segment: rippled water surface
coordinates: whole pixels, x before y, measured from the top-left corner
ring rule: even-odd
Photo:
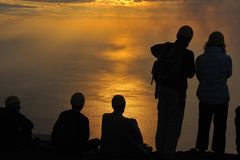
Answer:
[[[69,100],[72,94],[77,91],[83,92],[86,98],[86,102],[83,113],[90,118],[91,137],[101,137],[101,115],[106,112],[112,112],[111,103],[112,95],[121,94],[125,96],[127,103],[125,116],[136,118],[146,142],[154,147],[157,115],[156,107],[157,101],[153,98],[154,86],[150,86],[152,64],[154,60],[149,50],[152,44],[168,41],[174,41],[179,27],[184,24],[188,24],[193,27],[195,34],[189,48],[193,50],[196,57],[202,52],[204,44],[210,32],[220,30],[225,34],[227,49],[233,60],[234,73],[229,82],[231,97],[228,123],[227,140],[227,152],[235,152],[235,145],[234,110],[239,103],[239,41],[239,22],[235,22],[239,11],[235,4],[240,2],[224,1],[224,3],[216,8],[213,2],[208,6],[201,3],[158,3],[152,2],[145,5],[119,5],[113,6],[89,4],[55,4],[27,3],[7,6],[0,4],[0,42],[0,104],[4,106],[4,99],[9,95],[18,95],[22,101],[22,112],[34,122],[35,126],[34,132],[49,134],[58,114],[62,111],[70,108]],[[179,150],[187,150],[194,146],[196,137],[198,112],[198,101],[195,94],[198,83],[195,77],[189,81],[188,95],[181,137],[178,146]],[[8,2],[3,0],[3,4]]]

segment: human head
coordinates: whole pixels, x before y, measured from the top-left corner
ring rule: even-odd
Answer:
[[[8,108],[19,112],[21,108],[20,105],[20,101],[18,97],[16,96],[10,96],[6,98],[5,103],[6,107]]]
[[[180,27],[177,34],[177,39],[181,44],[182,46],[186,48],[186,46],[187,48],[189,44],[192,39],[193,35],[193,30],[190,26],[186,25],[185,25],[181,27]]]
[[[112,100],[112,107],[115,113],[122,114],[124,111],[126,103],[125,98],[121,95],[115,95]]]
[[[220,47],[225,48],[225,43],[224,36],[221,32],[217,31],[213,31],[215,32],[212,32],[209,36],[207,43],[206,42],[205,48],[209,46],[216,46]]]
[[[79,92],[77,92],[72,95],[70,103],[71,103],[73,109],[75,109],[82,110],[83,107],[85,102],[85,99],[83,94]]]

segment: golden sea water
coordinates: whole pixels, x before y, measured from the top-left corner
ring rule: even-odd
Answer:
[[[235,153],[235,145],[234,110],[239,103],[239,50],[238,23],[231,21],[235,15],[235,11],[229,12],[219,20],[219,11],[215,11],[208,8],[201,12],[191,9],[186,9],[168,4],[159,7],[107,7],[103,6],[93,8],[85,7],[66,9],[60,7],[54,12],[44,12],[44,14],[21,14],[0,13],[0,100],[2,107],[6,97],[10,95],[18,95],[22,102],[22,112],[34,122],[34,133],[50,134],[52,127],[60,112],[70,108],[70,98],[73,93],[80,91],[85,95],[86,101],[83,112],[90,120],[91,137],[101,138],[101,118],[104,112],[112,112],[111,99],[116,94],[122,94],[127,100],[125,116],[136,118],[144,138],[144,141],[154,147],[157,117],[157,102],[154,98],[154,85],[150,86],[152,64],[154,60],[149,49],[153,44],[169,41],[175,41],[177,29],[184,24],[192,25],[194,32],[194,37],[189,47],[194,52],[196,57],[203,52],[203,47],[210,33],[215,30],[219,30],[223,32],[226,38],[227,49],[233,61],[233,75],[228,82],[231,95],[228,120],[227,141],[226,151]],[[195,76],[189,83],[187,94],[186,107],[182,131],[177,150],[187,150],[195,146],[197,130],[198,110],[198,100],[195,93],[197,88],[198,82]]]

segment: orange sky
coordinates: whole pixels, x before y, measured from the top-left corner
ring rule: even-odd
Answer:
[[[202,53],[204,44],[212,31],[219,30],[225,34],[227,49],[233,60],[233,75],[229,82],[231,94],[230,115],[234,113],[235,107],[239,104],[240,78],[239,71],[240,66],[239,45],[240,25],[239,18],[240,12],[239,8],[240,2],[236,0],[209,0],[204,1],[198,0],[99,0],[71,0],[72,3],[67,3],[63,0],[0,0],[0,92],[0,104],[4,105],[4,98],[9,95],[17,95],[22,99],[24,106],[22,111],[36,123],[35,132],[45,133],[49,131],[59,112],[69,107],[69,98],[73,92],[80,90],[86,95],[87,102],[86,115],[98,120],[103,111],[111,111],[110,100],[115,93],[125,94],[129,108],[126,111],[126,115],[137,118],[145,138],[150,131],[153,137],[147,137],[147,142],[154,143],[154,130],[150,130],[146,126],[153,128],[152,123],[144,119],[144,114],[154,117],[156,103],[153,97],[153,86],[150,86],[151,70],[153,59],[149,50],[150,46],[156,43],[175,40],[178,28],[185,23],[192,26],[194,30],[194,37],[189,47],[195,53],[195,57]],[[188,145],[184,140],[182,147],[187,147],[194,143],[194,139],[196,117],[197,99],[195,94],[198,83],[195,78],[189,82],[188,101],[186,111],[186,120],[193,123],[186,126],[190,128],[190,134],[184,129],[185,140],[191,140]],[[92,124],[97,126],[93,132],[94,135],[99,135],[100,125],[99,120]],[[232,117],[228,118],[230,126],[229,138],[234,131]],[[233,138],[230,144],[229,150],[233,150]],[[96,115],[90,108],[96,106]],[[144,107],[148,107],[146,112]]]

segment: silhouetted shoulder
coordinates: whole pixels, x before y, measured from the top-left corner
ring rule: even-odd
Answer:
[[[139,125],[138,124],[136,119],[131,118],[127,118],[130,123],[135,126]]]
[[[81,120],[89,122],[87,121],[89,121],[87,117],[81,113],[77,111],[75,111],[71,109],[72,110],[67,110],[62,112],[59,116],[59,118],[64,118],[62,119],[69,118],[77,117],[81,118]]]
[[[2,114],[6,112],[6,108],[0,108],[0,114]]]
[[[87,123],[89,123],[89,119],[84,115],[81,113],[80,114],[81,119]]]
[[[150,48],[151,52],[154,57],[158,58],[160,54],[164,53],[171,48],[174,44],[175,43],[167,42],[166,43],[162,43],[158,44],[155,45]]]
[[[0,119],[4,119],[6,116],[6,108],[0,108]]]
[[[71,110],[66,110],[60,113],[62,114],[59,115],[64,115],[69,114]]]
[[[70,110],[66,110],[66,111],[61,112],[59,116],[59,119],[62,119],[70,115],[71,114]]]
[[[127,121],[129,126],[133,128],[135,131],[139,130],[138,124],[137,120],[132,118],[126,118],[126,122]],[[139,131],[139,132],[140,132],[141,131]]]
[[[32,130],[34,127],[34,125],[31,120],[30,120],[23,115],[24,114],[19,113],[18,116],[18,120],[21,124],[22,127],[26,129]]]
[[[185,51],[185,53],[189,55],[194,56],[194,55],[193,51],[190,50],[186,48]]]
[[[104,119],[111,119],[119,117],[115,115],[116,114],[110,113],[104,113],[102,117]],[[121,115],[121,119],[124,119],[123,115],[122,117]]]
[[[60,117],[70,116],[74,113],[70,110],[66,110],[66,111],[61,112],[59,116]]]
[[[113,114],[109,113],[104,113],[102,117],[104,118],[105,117],[111,116]]]
[[[132,127],[136,129],[137,127],[138,129],[138,124],[136,119],[130,118],[126,118],[126,121],[128,121],[128,124]]]

